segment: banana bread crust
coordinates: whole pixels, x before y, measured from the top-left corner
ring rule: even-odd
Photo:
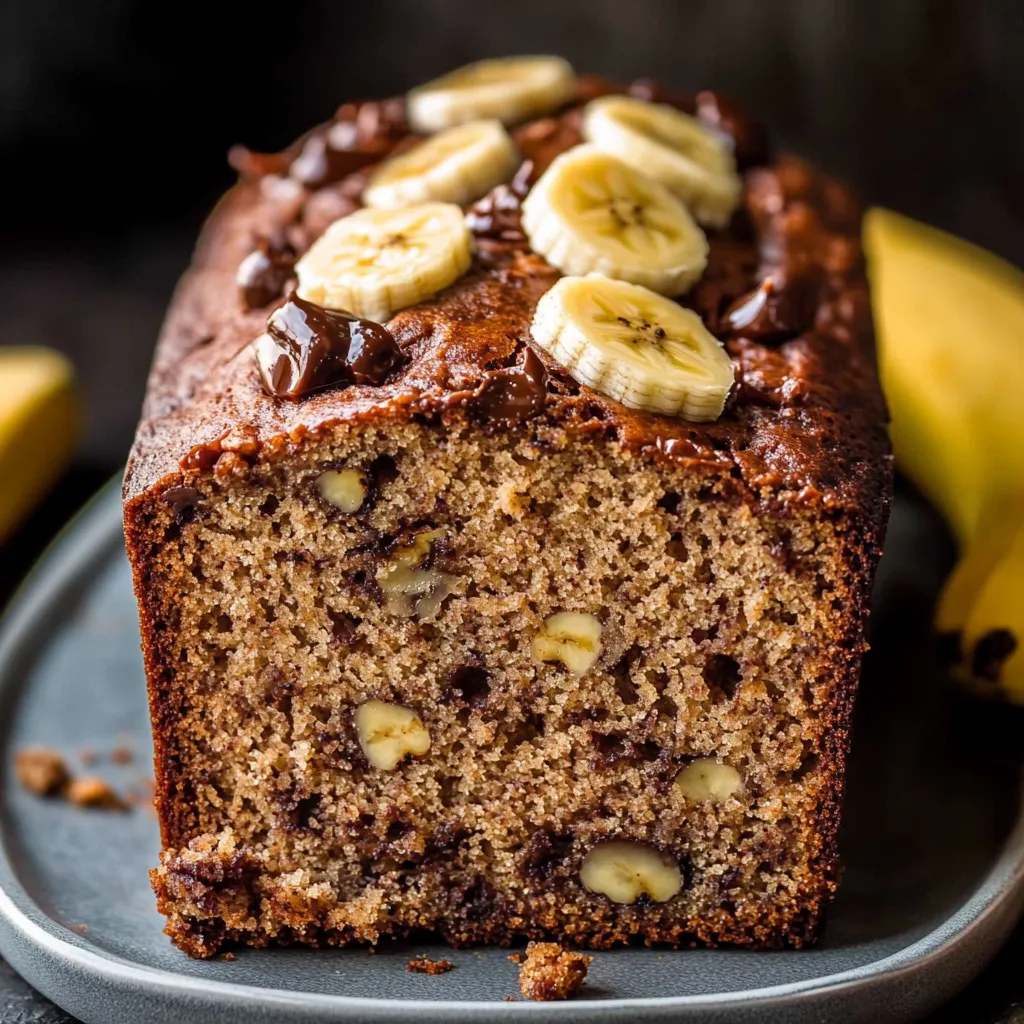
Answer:
[[[801,900],[746,921],[624,922],[622,917],[570,922],[535,905],[528,913],[481,887],[450,900],[440,931],[454,944],[559,936],[597,949],[641,935],[648,941],[800,945],[813,939],[836,880],[838,827],[850,723],[874,569],[881,547],[891,494],[891,458],[875,361],[868,292],[859,240],[861,209],[845,187],[791,156],[768,163],[762,148],[742,149],[755,130],[735,117],[719,125],[737,131],[738,153],[745,166],[742,207],[727,230],[710,232],[709,269],[682,303],[698,312],[735,361],[737,385],[723,417],[707,425],[632,411],[577,383],[545,359],[547,400],[527,429],[542,448],[544,430],[556,429],[707,482],[709,499],[747,508],[764,523],[814,519],[840,527],[847,580],[836,592],[837,612],[819,643],[834,676],[816,740],[817,811],[806,827],[816,849]],[[332,929],[318,908],[263,891],[259,864],[230,841],[201,837],[180,729],[187,699],[177,683],[167,592],[191,581],[169,579],[159,553],[174,526],[185,528],[204,480],[243,481],[292,459],[338,428],[416,423],[454,430],[467,421],[494,435],[508,426],[489,422],[481,398],[491,374],[521,365],[533,308],[558,275],[517,236],[515,211],[498,225],[487,199],[478,204],[478,253],[470,273],[432,301],[399,312],[388,324],[409,360],[387,385],[317,392],[296,403],[271,399],[261,387],[247,346],[264,326],[267,311],[241,309],[234,277],[239,264],[264,238],[283,235],[301,253],[331,220],[355,208],[365,173],[363,166],[326,185],[308,189],[281,173],[302,149],[303,139],[286,155],[244,176],[213,213],[171,307],[160,341],[124,483],[126,542],[135,577],[156,749],[157,802],[166,857],[153,881],[174,942],[193,955],[212,955],[223,942],[337,944],[375,938],[373,926]],[[535,177],[558,151],[579,142],[579,103],[555,116],[524,125],[514,135]],[[755,324],[733,330],[729,312],[769,276],[775,286]],[[393,114],[369,149],[374,159],[408,143]],[[602,80],[586,79],[581,100],[615,88]],[[277,930],[254,928],[261,905],[275,916]],[[794,557],[782,530],[776,554],[781,567]],[[677,105],[702,113],[701,99],[680,98]],[[633,94],[669,99],[641,82]]]

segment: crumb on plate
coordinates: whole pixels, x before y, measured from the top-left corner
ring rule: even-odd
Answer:
[[[410,972],[436,976],[445,974],[454,969],[455,965],[452,961],[446,959],[432,960],[422,954],[415,957],[407,963],[406,970]]]
[[[565,1000],[577,996],[585,981],[588,969],[593,957],[566,949],[558,943],[541,943],[529,942],[525,954],[514,954],[508,958],[520,965],[519,979],[521,992],[524,997],[536,1001],[548,1001]]]
[[[15,765],[17,777],[23,788],[29,792],[39,796],[48,796],[56,794],[62,790],[69,781],[69,774],[63,758],[53,750],[42,748],[27,748],[16,752]]]

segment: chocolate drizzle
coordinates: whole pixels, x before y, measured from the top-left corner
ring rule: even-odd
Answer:
[[[287,282],[292,276],[297,255],[293,247],[286,242],[282,236],[261,239],[256,249],[245,258],[239,266],[236,279],[239,286],[242,305],[248,310],[264,308],[280,296]]]
[[[302,299],[295,292],[269,316],[266,333],[255,341],[254,350],[264,388],[272,397],[298,399],[315,390],[331,386],[366,385],[381,385],[404,360],[401,350],[389,331],[381,325],[345,312],[327,309]]]

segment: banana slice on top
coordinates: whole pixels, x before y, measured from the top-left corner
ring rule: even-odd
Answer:
[[[706,328],[697,314],[646,288],[597,275],[561,278],[539,301],[531,326],[532,340],[566,368],[573,378],[630,408],[678,416],[695,421],[713,421],[721,414],[734,379],[731,361],[720,343]]]
[[[420,143],[404,153],[383,162],[372,174],[362,196],[364,205],[381,208],[396,208],[428,201],[440,201],[461,204],[471,203],[513,175],[521,160],[511,138],[498,120],[472,122],[448,129]]]
[[[594,146],[581,144],[558,156],[544,172],[522,204],[522,225],[533,249],[566,275],[596,273],[642,285],[667,295],[681,294],[697,281],[706,267],[708,252],[707,238],[680,200],[662,184]]]
[[[333,222],[296,265],[299,297],[327,308],[343,310],[377,322],[385,322],[394,312],[430,298],[465,273],[471,263],[470,238],[460,206],[434,202],[390,210],[367,208]]]
[[[591,101],[585,109],[582,130],[585,139],[666,185],[685,202],[698,221],[713,227],[725,227],[739,202],[742,186],[733,154],[725,141],[697,119],[666,105],[650,103],[622,96],[608,96]]]
[[[576,93],[576,77],[571,65],[561,58],[552,56],[523,56],[484,60],[470,64],[412,90],[407,94],[407,117],[412,128],[419,133],[427,134],[478,119],[497,119],[506,124],[512,124],[553,111],[571,99]]]

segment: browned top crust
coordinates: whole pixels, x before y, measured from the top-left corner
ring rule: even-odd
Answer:
[[[257,460],[278,457],[331,424],[419,415],[443,419],[462,410],[484,417],[477,401],[489,371],[521,364],[535,304],[559,274],[529,249],[518,228],[518,187],[535,178],[558,152],[579,142],[580,105],[593,96],[618,89],[601,79],[585,78],[577,101],[556,115],[520,126],[514,137],[531,167],[478,203],[471,221],[479,250],[469,273],[432,301],[399,311],[388,325],[409,359],[388,384],[321,390],[297,402],[272,398],[263,391],[249,348],[273,306],[245,311],[235,277],[240,261],[272,237],[302,253],[331,221],[356,209],[368,165],[413,140],[404,129],[401,101],[345,105],[335,118],[280,155],[232,154],[243,175],[211,216],[164,325],[124,486],[125,500],[184,484],[199,473],[235,474]],[[868,293],[859,238],[861,209],[844,186],[791,156],[769,163],[759,129],[723,99],[707,92],[692,98],[667,96],[643,81],[628,88],[632,94],[674,103],[733,135],[745,185],[741,207],[726,230],[708,232],[711,253],[706,274],[681,302],[697,311],[726,346],[736,365],[737,384],[723,417],[710,425],[629,410],[569,378],[548,360],[547,399],[540,416],[656,458],[730,474],[750,500],[858,512],[877,525],[884,522],[890,475],[886,412],[877,377]],[[323,165],[324,137],[341,126],[347,149]],[[761,285],[766,291],[744,315],[731,317],[728,311]]]

